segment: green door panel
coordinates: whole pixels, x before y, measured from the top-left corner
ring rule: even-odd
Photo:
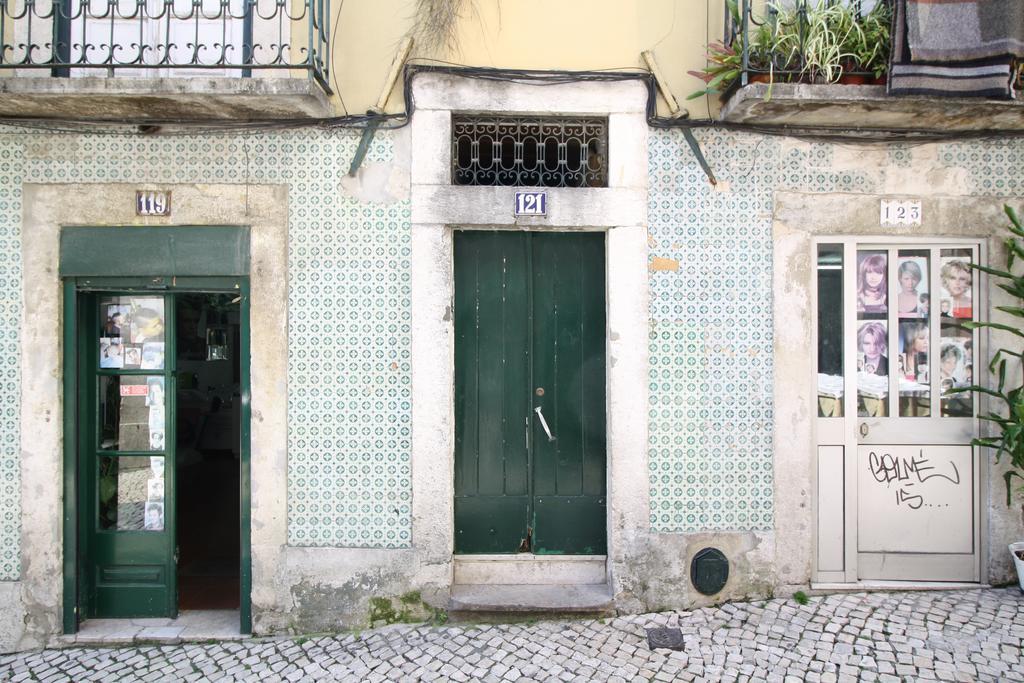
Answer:
[[[606,553],[606,534],[605,529],[606,505],[604,496],[536,496],[533,501],[534,523],[533,552],[537,554],[567,554],[598,555]]]
[[[250,251],[249,228],[233,226],[179,226],[157,227],[153,226],[103,227],[64,227],[60,236],[60,276],[65,277],[104,276],[135,276],[142,277],[165,276],[242,276],[248,274]]]
[[[177,614],[175,550],[175,429],[175,401],[174,296],[157,292],[108,292],[79,294],[78,356],[80,363],[78,467],[81,484],[78,508],[84,618],[173,617]]]
[[[527,535],[529,485],[526,434],[529,406],[525,388],[528,381],[528,265],[527,245],[514,233],[457,233],[455,241],[456,399],[455,546],[458,553],[516,552]]]
[[[600,233],[459,232],[455,233],[455,548],[457,553],[508,553],[526,549],[549,553],[601,554],[605,552],[605,324],[604,235]],[[538,407],[554,437],[550,440],[542,425]]]
[[[533,235],[533,408],[540,407],[554,439],[550,440],[537,413],[533,419],[534,548],[537,553],[598,554],[605,553],[605,378],[604,235],[600,233],[557,234],[548,233]]]
[[[529,495],[515,496],[457,496],[455,500],[455,552],[462,554],[502,554],[518,552],[527,539],[531,501]]]

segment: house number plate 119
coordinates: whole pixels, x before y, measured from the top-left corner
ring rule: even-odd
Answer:
[[[545,216],[547,213],[547,193],[543,191],[517,191],[515,194],[515,216]]]
[[[136,214],[140,216],[169,216],[171,212],[171,193],[160,191],[143,191],[141,190],[136,192]]]

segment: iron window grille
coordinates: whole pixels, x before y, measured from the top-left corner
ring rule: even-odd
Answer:
[[[607,120],[601,118],[455,115],[452,122],[452,181],[454,185],[483,186],[593,187],[607,187]]]

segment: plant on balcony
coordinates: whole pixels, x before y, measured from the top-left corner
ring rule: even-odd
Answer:
[[[867,15],[856,17],[854,28],[848,34],[848,40],[843,49],[852,55],[848,70],[865,73],[871,73],[876,80],[887,74],[890,49],[890,29],[892,21],[892,9],[888,2],[878,2]]]
[[[805,34],[802,53],[803,59],[802,73],[813,82],[824,83],[834,83],[838,81],[843,72],[843,65],[855,57],[849,49],[850,44],[858,40],[862,30],[859,24],[856,10],[852,6],[844,4],[829,4],[824,0],[817,0],[816,4],[807,7]]]
[[[729,45],[719,41],[708,44],[706,57],[709,65],[698,71],[692,70],[687,73],[705,81],[706,87],[689,95],[686,99],[693,99],[707,95],[720,94],[726,91],[739,79],[743,69],[743,36],[738,31]],[[779,55],[783,53],[776,26],[765,23],[757,26],[749,40],[748,57],[748,73],[757,74],[767,74],[767,78],[762,80],[772,81],[774,72],[777,68]],[[726,5],[734,27],[738,27],[741,22],[738,0],[727,0]]]
[[[687,73],[704,81],[706,87],[689,95],[688,100],[708,95],[719,94],[729,88],[738,78],[742,71],[742,36],[736,33],[728,46],[723,40],[710,43],[706,46],[707,66],[698,71],[693,69]],[[726,0],[726,8],[734,27],[738,27],[741,22],[738,0]]]
[[[731,86],[738,78],[742,70],[742,52],[719,41],[711,43],[707,46],[706,57],[709,63],[700,71],[691,70],[687,73],[702,79],[705,83],[705,88],[690,94],[687,99],[693,99],[707,95],[719,94]]]

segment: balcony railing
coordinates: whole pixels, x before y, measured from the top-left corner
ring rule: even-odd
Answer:
[[[303,70],[329,94],[331,0],[106,0],[0,0],[0,70],[37,70],[57,76],[119,75],[124,76],[208,76],[249,77],[257,70]]]
[[[709,87],[692,95],[729,93],[754,81],[821,83],[881,81],[887,73],[892,15],[891,0],[783,0],[779,2],[756,3],[764,10],[755,14],[753,0],[725,0],[726,28],[723,42],[708,45],[709,66],[702,71],[692,73],[704,79]]]

